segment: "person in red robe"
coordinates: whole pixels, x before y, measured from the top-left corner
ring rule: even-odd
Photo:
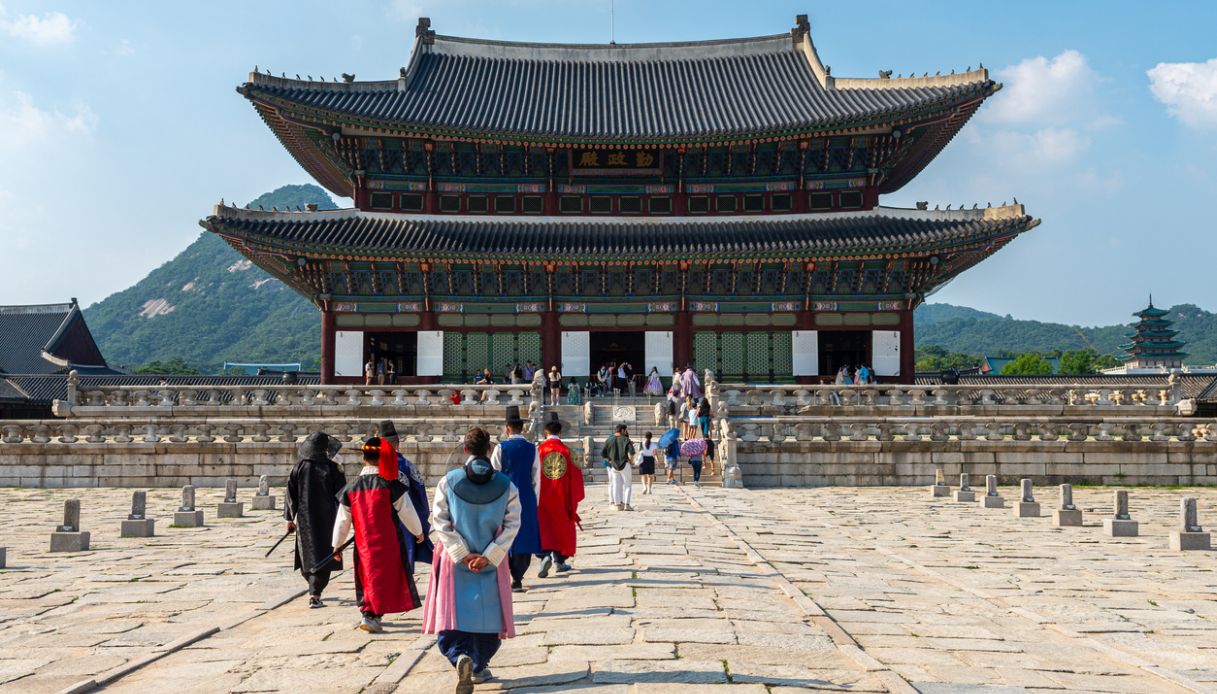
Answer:
[[[364,465],[358,478],[343,489],[339,497],[339,514],[333,530],[333,547],[340,547],[354,529],[354,574],[357,603],[363,618],[359,628],[376,634],[384,630],[381,621],[384,614],[408,612],[420,606],[421,602],[413,577],[406,543],[418,543],[424,540],[422,524],[408,496],[408,487],[398,479],[397,452],[389,442],[374,436],[362,445]]]
[[[538,456],[541,462],[540,491],[538,499],[538,520],[543,552],[538,574],[539,578],[546,578],[553,567],[560,573],[572,570],[567,561],[577,550],[576,529],[579,525],[578,504],[584,499],[584,486],[582,470],[573,464],[570,450],[561,440],[562,425],[555,412],[551,412],[544,428],[547,438],[538,445]]]

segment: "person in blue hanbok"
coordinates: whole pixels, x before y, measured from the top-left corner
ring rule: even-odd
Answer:
[[[518,406],[507,406],[504,428],[505,437],[489,457],[493,468],[507,475],[518,490],[521,507],[521,525],[513,543],[508,558],[513,592],[524,592],[522,580],[531,564],[532,556],[542,552],[537,509],[540,490],[541,463],[536,446],[522,435],[524,423]]]
[[[430,513],[426,488],[423,477],[412,462],[400,453],[400,443],[399,436],[392,421],[384,420],[379,424],[380,437],[390,442],[394,450],[398,451],[397,460],[399,475],[398,479],[408,487],[408,499],[422,523],[424,542],[418,544],[407,543],[407,559],[412,571],[416,562],[431,563],[433,558],[433,544],[430,537],[429,517]]]

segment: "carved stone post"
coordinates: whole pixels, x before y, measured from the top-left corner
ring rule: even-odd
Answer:
[[[1033,485],[1031,479],[1025,478],[1020,481],[1020,500],[1016,505],[1014,509],[1014,514],[1016,518],[1036,518],[1040,516],[1040,505],[1035,500],[1033,496]]]
[[[127,519],[122,521],[121,525],[120,536],[125,538],[132,537],[152,537],[155,533],[154,527],[155,523],[154,519],[146,518],[146,491],[133,491],[132,498],[132,506],[131,511]]]
[[[1104,533],[1111,537],[1138,537],[1138,522],[1131,519],[1129,508],[1129,501],[1128,490],[1116,490],[1113,494],[1113,516],[1103,519]]]
[[[182,488],[182,504],[174,515],[174,521],[171,527],[182,528],[204,527],[204,514],[203,510],[195,508],[195,486],[187,485]]]
[[[72,552],[85,551],[89,549],[90,533],[80,530],[80,513],[81,505],[79,499],[65,500],[64,509],[64,522],[51,535],[50,552]]]
[[[1071,484],[1060,484],[1060,495],[1058,507],[1053,512],[1053,524],[1057,527],[1080,527],[1082,523],[1082,511],[1073,504]]]

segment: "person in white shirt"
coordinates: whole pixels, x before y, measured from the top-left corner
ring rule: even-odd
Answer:
[[[643,482],[643,495],[652,494],[652,490],[656,468],[656,461],[659,453],[657,444],[653,441],[651,432],[646,432],[644,440],[638,452],[638,463],[639,473]]]

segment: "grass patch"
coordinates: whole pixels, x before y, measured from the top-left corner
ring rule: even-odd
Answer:
[[[1146,601],[1152,606],[1157,607],[1160,605],[1154,600],[1150,599]]]

